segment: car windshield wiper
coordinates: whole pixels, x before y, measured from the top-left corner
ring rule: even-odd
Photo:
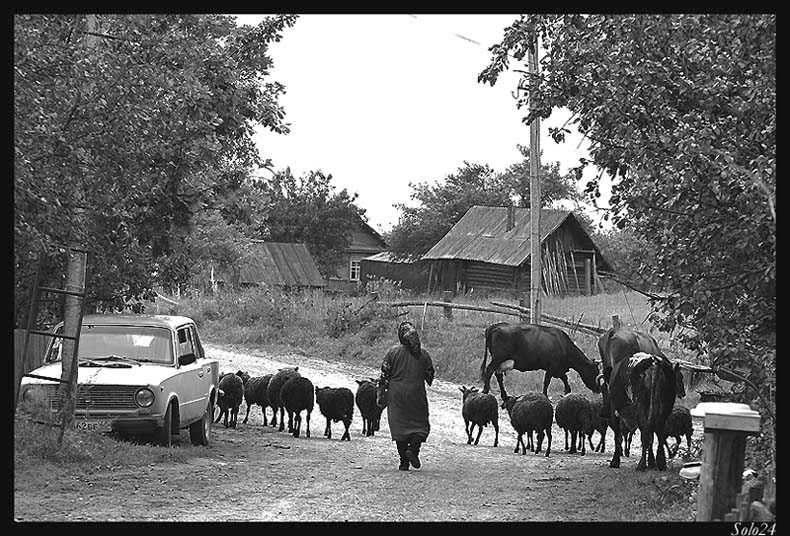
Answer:
[[[130,358],[125,356],[115,355],[108,355],[108,356],[93,358],[93,361],[121,361],[135,364],[140,365],[139,361],[145,361],[144,359],[138,360]]]

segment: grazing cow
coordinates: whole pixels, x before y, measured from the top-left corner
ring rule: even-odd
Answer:
[[[595,393],[599,393],[599,385],[595,382],[599,372],[599,366],[590,359],[577,347],[566,333],[558,328],[524,323],[516,324],[498,323],[488,327],[485,332],[485,348],[483,361],[481,365],[481,376],[484,382],[484,393],[489,393],[491,375],[495,373],[499,385],[501,398],[505,400],[507,396],[503,383],[504,372],[513,369],[520,371],[545,370],[543,394],[548,396],[547,390],[552,377],[563,381],[566,395],[571,391],[566,374],[571,368],[577,371],[585,385]],[[490,351],[491,360],[486,367],[487,356]]]
[[[640,430],[642,446],[642,454],[636,469],[640,471],[650,468],[666,469],[666,457],[663,446],[666,440],[665,422],[672,410],[676,396],[675,387],[675,378],[678,364],[672,364],[667,358],[638,352],[627,359],[622,359],[612,367],[607,367],[599,378],[603,380],[600,385],[604,400],[604,412],[609,415],[609,424],[615,432],[615,451],[610,464],[610,468],[619,468],[622,451],[622,439],[621,418],[630,426],[636,421]],[[652,448],[654,433],[658,439],[657,452],[655,459]]]
[[[636,353],[641,352],[666,358],[654,337],[648,333],[623,327],[613,328],[602,334],[598,341],[598,348],[602,363],[602,370],[613,366],[621,360],[630,357]],[[678,398],[683,398],[686,394],[682,373],[678,370],[676,376],[676,392]]]

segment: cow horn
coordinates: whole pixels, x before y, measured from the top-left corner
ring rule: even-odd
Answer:
[[[596,383],[600,386],[605,382],[604,375],[602,374],[598,374],[596,377]]]

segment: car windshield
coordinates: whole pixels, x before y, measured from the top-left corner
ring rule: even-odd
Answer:
[[[131,360],[139,362],[150,362],[168,364],[174,363],[173,356],[170,330],[158,327],[87,325],[83,324],[79,342],[79,360],[104,360],[108,361]],[[56,337],[48,355],[48,361],[60,360],[62,356],[62,339]]]

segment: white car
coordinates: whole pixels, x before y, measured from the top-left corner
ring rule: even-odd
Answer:
[[[173,435],[188,427],[192,444],[207,445],[209,441],[218,386],[219,362],[206,358],[194,320],[184,316],[117,314],[90,314],[84,316],[78,344],[79,363],[77,396],[74,425],[78,428],[121,432],[134,435],[152,435],[155,443],[169,447]],[[59,404],[58,391],[62,370],[62,338],[52,337],[42,366],[29,372],[22,378],[19,391],[20,403],[47,407],[54,412]],[[54,327],[55,332],[62,332],[63,322]]]

